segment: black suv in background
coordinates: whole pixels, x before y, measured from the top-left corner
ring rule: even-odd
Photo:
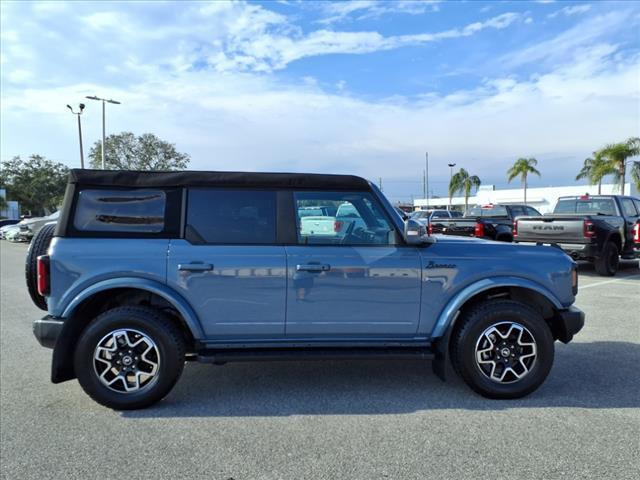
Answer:
[[[439,233],[447,235],[466,236],[509,242],[513,242],[513,229],[514,219],[519,216],[541,215],[536,209],[525,205],[508,205],[489,204],[472,207],[464,217],[450,220],[434,219],[429,226],[429,234]]]

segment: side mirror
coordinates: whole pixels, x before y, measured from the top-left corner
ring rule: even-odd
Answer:
[[[427,230],[425,226],[421,223],[414,219],[409,218],[405,223],[404,230],[404,238],[407,244],[414,245],[424,244],[427,243],[431,243],[431,239],[427,234]]]

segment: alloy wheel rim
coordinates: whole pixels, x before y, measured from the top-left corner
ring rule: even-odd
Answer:
[[[529,374],[536,363],[537,355],[537,345],[533,336],[527,328],[516,322],[505,321],[493,324],[480,335],[476,343],[475,352],[476,364],[483,375],[491,381],[501,384],[510,384],[521,380]]]
[[[94,370],[100,382],[110,390],[120,393],[133,393],[148,388],[157,381],[160,362],[160,354],[156,343],[147,335],[140,331],[132,329],[119,329],[110,332],[99,341],[94,351],[93,360]]]

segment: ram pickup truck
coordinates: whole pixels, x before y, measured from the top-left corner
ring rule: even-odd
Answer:
[[[220,172],[137,172],[72,169],[58,225],[45,225],[32,241],[26,260],[26,284],[35,304],[49,313],[32,324],[36,339],[45,347],[53,348],[51,377],[54,384],[76,378],[84,391],[96,401],[115,410],[147,407],[167,395],[179,378],[187,360],[220,365],[233,361],[351,359],[356,358],[431,360],[435,373],[443,379],[449,362],[470,387],[486,397],[502,399],[523,397],[540,386],[552,368],[555,339],[568,343],[584,324],[584,314],[573,306],[578,283],[576,263],[556,248],[524,246],[466,238],[428,236],[424,226],[414,220],[403,221],[375,184],[357,176],[339,175]],[[316,232],[301,229],[303,206],[336,206],[336,218],[351,219],[347,231]]]
[[[576,260],[586,260],[594,263],[597,273],[604,276],[612,276],[617,272],[620,258],[635,258],[640,256],[638,245],[640,241],[640,199],[628,196],[608,195],[584,195],[559,198],[552,214],[543,216],[519,217],[514,224],[514,238],[517,243],[534,243],[558,246]]]
[[[433,219],[429,226],[430,235],[439,233],[447,235],[474,237],[507,242],[513,242],[513,222],[516,217],[527,215],[541,215],[538,211],[531,207],[524,205],[507,205],[490,204],[473,207],[463,218],[448,219]]]

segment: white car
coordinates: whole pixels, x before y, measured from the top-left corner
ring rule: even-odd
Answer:
[[[37,217],[23,220],[18,224],[20,227],[20,234],[26,242],[28,241],[36,235],[40,230],[45,225],[49,223],[56,223],[59,217],[59,211],[57,211],[45,217]]]
[[[7,239],[7,234],[8,236],[11,231],[20,232],[20,228],[18,224],[13,224],[9,225],[6,225],[2,227],[0,227],[0,239]]]

